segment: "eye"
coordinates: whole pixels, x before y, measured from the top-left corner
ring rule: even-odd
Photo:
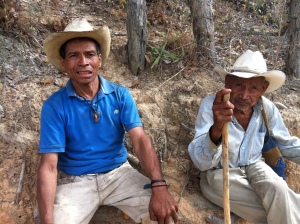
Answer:
[[[76,56],[76,54],[70,54],[69,53],[68,58],[75,58]]]
[[[253,92],[255,92],[259,90],[258,88],[254,86],[254,88],[253,86],[250,90]]]
[[[86,54],[88,55],[86,56],[90,58],[96,56],[95,52],[89,52]]]

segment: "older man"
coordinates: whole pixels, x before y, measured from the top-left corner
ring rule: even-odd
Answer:
[[[114,206],[122,210],[136,222],[149,223],[149,218],[163,224],[178,220],[177,213],[177,204],[168,191],[166,182],[163,177],[157,156],[149,138],[145,133],[133,98],[126,88],[108,81],[98,74],[100,68],[108,56],[111,42],[109,29],[105,26],[96,30],[84,19],[74,19],[63,32],[51,34],[45,41],[44,47],[47,57],[54,66],[60,70],[66,72],[70,79],[65,87],[51,95],[43,104],[41,115],[40,146],[41,160],[38,172],[38,202],[41,224],[56,223],[88,223],[100,205]],[[144,176],[131,167],[127,160],[127,150],[124,145],[125,130],[130,135],[135,152],[148,177]]]
[[[225,89],[205,98],[201,103],[196,122],[196,131],[194,139],[189,145],[188,150],[194,164],[202,171],[200,184],[203,195],[209,200],[218,205],[223,207],[222,143],[222,131],[224,124],[228,121],[229,137],[229,150],[228,155],[230,191],[230,210],[234,213],[247,220],[255,223],[290,224],[300,224],[300,195],[292,191],[276,168],[281,165],[283,161],[279,157],[276,166],[272,167],[266,164],[261,152],[266,140],[271,136],[283,156],[295,162],[300,164],[300,140],[290,135],[276,106],[262,95],[280,88],[285,80],[285,75],[280,70],[267,71],[266,63],[261,53],[248,50],[238,58],[229,73],[220,67],[214,68],[225,80]],[[224,94],[230,94],[230,101],[223,101]],[[270,136],[268,133],[267,122],[270,128]],[[265,111],[266,117],[262,116]]]

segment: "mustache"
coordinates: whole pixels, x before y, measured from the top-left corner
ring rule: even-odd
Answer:
[[[241,103],[245,104],[245,103],[250,105],[251,104],[251,100],[247,99],[246,100],[241,98],[236,98],[235,101],[235,103]]]

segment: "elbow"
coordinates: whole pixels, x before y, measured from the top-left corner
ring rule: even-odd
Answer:
[[[57,165],[56,163],[42,163],[39,165],[38,172],[38,179],[43,178],[45,176],[57,176],[58,172]]]
[[[57,175],[57,165],[51,164],[53,165],[49,164],[41,164],[38,169],[38,175],[41,176],[39,175],[50,174]]]
[[[41,157],[40,164],[38,169],[38,173],[44,173],[57,174],[57,170],[58,154],[56,153],[50,153],[48,154],[42,154]]]
[[[190,157],[194,165],[201,171],[202,171],[202,167],[200,161],[198,161],[198,159],[196,155],[195,156],[195,152],[194,149],[190,146],[192,145],[189,145],[188,150]]]
[[[201,150],[196,150],[194,146],[191,143],[188,148],[188,151],[191,159],[194,165],[201,171],[205,171],[209,170],[212,166],[212,162],[210,158],[207,158],[207,157],[203,155],[203,151]]]

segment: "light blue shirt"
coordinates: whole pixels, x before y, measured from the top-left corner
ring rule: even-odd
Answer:
[[[236,167],[250,165],[262,159],[262,148],[267,130],[262,113],[262,102],[258,101],[254,108],[254,110],[246,131],[242,127],[234,116],[232,120],[228,125],[228,150],[228,161],[229,167],[235,168]],[[188,149],[191,158],[193,162],[202,172],[213,168],[222,168],[222,144],[215,145],[211,140],[209,134],[209,130],[213,123],[213,119],[212,108],[215,95],[211,95],[203,99],[200,106],[197,117],[195,129],[195,136],[193,141],[189,144]],[[279,111],[275,105],[271,101],[264,97],[263,98],[264,105],[270,125],[271,134],[274,138],[276,144],[284,157],[300,164],[300,139],[290,135],[288,130],[284,124],[283,120]]]

